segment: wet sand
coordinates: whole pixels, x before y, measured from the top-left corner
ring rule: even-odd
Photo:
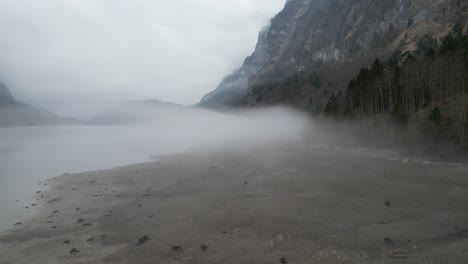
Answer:
[[[199,150],[188,153],[159,157],[158,161],[108,170],[61,176],[48,180],[50,191],[38,194],[38,213],[31,218],[25,219],[0,236],[0,264],[27,263],[220,263],[426,263],[468,263],[468,166],[461,164],[430,163],[423,160],[402,158],[390,153],[348,149],[292,145],[244,148],[240,147],[227,151]]]

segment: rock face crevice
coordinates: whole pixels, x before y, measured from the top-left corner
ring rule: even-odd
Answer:
[[[241,105],[253,106],[286,103],[316,111],[322,110],[331,94],[344,90],[349,82],[358,72],[360,68],[369,66],[377,57],[385,59],[395,54],[415,51],[422,39],[428,36],[439,41],[457,24],[467,31],[468,1],[459,0],[289,0],[281,12],[272,19],[269,25],[260,33],[257,46],[253,54],[246,59],[242,67],[226,78],[222,82],[214,91],[203,98],[200,104],[213,106],[220,105],[230,106]]]

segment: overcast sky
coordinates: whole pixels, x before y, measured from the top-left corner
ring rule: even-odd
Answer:
[[[222,78],[240,65],[245,57],[253,51],[259,30],[283,7],[285,0],[39,0],[0,0],[0,80],[9,86],[15,96],[21,100],[39,105],[61,114],[85,117],[119,101],[147,99],[156,99],[183,104],[192,104],[198,102],[202,95],[214,89]]]

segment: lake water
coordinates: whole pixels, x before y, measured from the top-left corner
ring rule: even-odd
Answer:
[[[8,228],[22,216],[33,213],[37,209],[30,206],[34,201],[33,197],[37,190],[46,190],[47,186],[37,183],[46,179],[66,173],[73,173],[107,168],[141,162],[148,161],[152,155],[175,153],[183,151],[191,145],[191,141],[169,140],[169,134],[162,131],[145,127],[106,127],[84,126],[70,126],[66,127],[38,127],[0,128],[0,231]]]

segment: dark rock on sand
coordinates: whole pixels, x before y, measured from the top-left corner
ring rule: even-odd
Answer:
[[[92,226],[92,224],[90,223],[83,223],[82,226]]]
[[[286,257],[282,257],[280,260],[281,263],[284,264],[288,263],[288,261],[284,258]]]
[[[136,244],[136,246],[142,245],[143,244],[152,239],[149,236],[145,235],[143,237],[139,238]]]
[[[89,242],[93,242],[95,239],[93,238],[89,238],[85,241]]]
[[[203,244],[200,246],[201,250],[206,251],[208,247],[204,244]]]
[[[391,238],[387,237],[385,237],[384,240],[386,243],[391,243],[389,244],[393,243],[393,240]]]
[[[76,254],[80,252],[80,251],[76,249],[78,248],[72,248],[69,252],[69,254]]]
[[[172,248],[173,251],[182,251],[182,247],[177,245],[173,245]]]
[[[20,222],[18,222],[13,225],[17,226],[23,224]]]
[[[65,240],[64,239],[63,244],[71,244],[71,241],[69,240]]]
[[[78,225],[79,224],[84,222],[86,220],[82,218],[81,218],[77,220]]]
[[[384,206],[390,207],[391,206],[391,202],[387,200],[387,202],[386,200],[384,204],[386,205]]]

